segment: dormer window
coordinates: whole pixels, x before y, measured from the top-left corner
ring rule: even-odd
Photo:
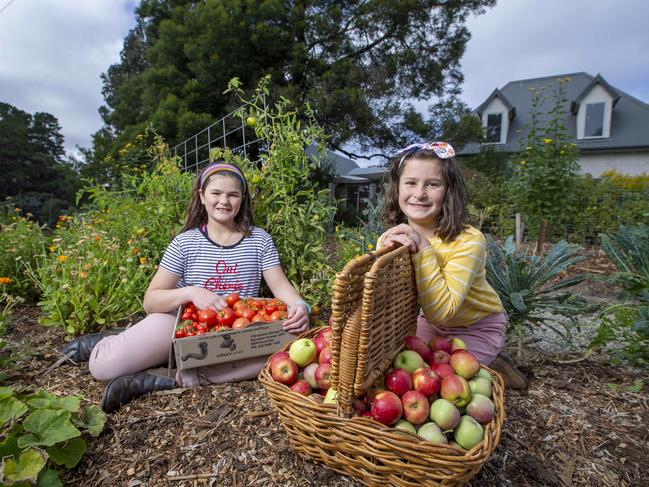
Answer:
[[[487,114],[486,135],[486,143],[502,143],[501,139],[502,135],[503,113],[491,113]]]
[[[584,133],[584,137],[602,137],[604,132],[604,121],[605,105],[604,101],[599,103],[590,103],[586,105],[586,109]]]

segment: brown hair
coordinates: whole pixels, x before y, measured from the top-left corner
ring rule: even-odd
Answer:
[[[409,159],[421,159],[439,162],[446,186],[446,192],[436,230],[439,238],[446,242],[452,241],[466,228],[469,218],[467,206],[468,202],[466,189],[461,172],[454,158],[441,159],[431,150],[421,149],[404,156],[393,159],[390,164],[389,179],[389,185],[385,198],[383,217],[385,224],[389,227],[408,222],[399,205],[399,181],[404,168]]]
[[[207,223],[208,219],[207,211],[200,198],[200,193],[205,190],[210,181],[214,177],[226,176],[236,179],[241,185],[242,197],[242,201],[240,209],[234,219],[236,229],[244,235],[249,235],[253,224],[253,216],[251,200],[249,193],[245,188],[249,187],[246,180],[245,184],[241,183],[240,176],[233,172],[223,171],[211,174],[201,186],[201,174],[197,175],[192,191],[190,201],[187,208],[185,222],[180,233],[199,227]]]

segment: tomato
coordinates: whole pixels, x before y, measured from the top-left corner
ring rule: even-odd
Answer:
[[[276,310],[270,315],[270,319],[273,321],[284,319],[286,319],[288,316],[286,311]]]
[[[217,313],[217,325],[222,326],[231,327],[236,318],[233,308],[226,307],[221,310]]]
[[[278,308],[277,309],[281,311],[287,311],[287,305],[285,303],[281,302],[282,303],[278,304]]]
[[[194,336],[197,334],[196,332],[192,330],[193,331],[187,331],[186,334],[187,337]]]
[[[175,338],[179,339],[180,338],[184,338],[186,335],[186,331],[184,328],[180,328],[176,330],[175,334]]]
[[[258,313],[259,314],[255,314],[251,321],[252,323],[261,322],[266,322],[268,321],[266,316]]]
[[[209,327],[207,323],[202,321],[196,325],[196,329],[197,333],[199,331],[205,332],[207,331]]]
[[[208,308],[204,309],[198,311],[198,321],[207,323],[208,327],[211,327],[217,324],[217,313],[214,309]]]
[[[278,310],[278,307],[276,303],[274,303],[271,301],[265,305],[264,309],[266,313],[266,314],[270,315],[274,312]]]
[[[246,308],[248,308],[248,306],[245,301],[240,300],[236,302],[231,307],[234,309],[235,313],[241,309]]]
[[[240,300],[239,294],[235,293],[230,293],[225,299],[226,303],[231,307]]]
[[[189,312],[186,311],[182,314],[181,319],[182,321],[191,320],[192,320],[192,314]]]
[[[251,323],[248,319],[243,317],[239,317],[234,321],[232,325],[232,329],[236,329],[243,328],[247,326]]]
[[[241,316],[249,320],[253,320],[252,319],[256,314],[257,313],[253,310],[249,308],[245,308],[241,313]]]
[[[249,299],[248,302],[248,306],[254,311],[258,311],[262,309],[263,309],[264,303],[262,300],[256,299]]]

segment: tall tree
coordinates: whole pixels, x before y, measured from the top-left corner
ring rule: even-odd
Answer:
[[[120,62],[110,67],[103,77],[105,106],[100,110],[106,125],[94,142],[98,158],[113,152],[150,124],[171,143],[190,136],[227,112],[233,102],[222,94],[230,78],[237,77],[251,89],[263,74],[272,74],[274,96],[285,96],[299,103],[308,101],[336,147],[351,142],[362,149],[373,147],[386,150],[402,144],[409,131],[425,137],[431,130],[431,124],[413,124],[413,100],[428,100],[457,92],[462,80],[459,62],[470,35],[465,24],[469,15],[480,13],[496,0],[311,0],[206,0],[201,2],[176,0],[142,0],[136,11],[137,24],[125,40]]]
[[[12,197],[14,201],[23,211],[31,213],[42,222],[52,223],[62,210],[74,205],[76,191],[79,187],[79,178],[70,165],[64,159],[64,138],[60,132],[61,128],[56,117],[48,113],[38,112],[32,115],[9,104],[0,102],[0,175],[0,199],[4,200],[8,197]]]

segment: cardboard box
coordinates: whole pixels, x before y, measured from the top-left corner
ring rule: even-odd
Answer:
[[[170,353],[175,359],[176,368],[181,370],[229,362],[254,357],[267,356],[277,351],[286,344],[294,340],[297,336],[282,330],[283,319],[268,323],[257,323],[244,328],[205,334],[177,339],[174,332]],[[177,325],[182,314],[182,306],[178,312],[176,323]]]

